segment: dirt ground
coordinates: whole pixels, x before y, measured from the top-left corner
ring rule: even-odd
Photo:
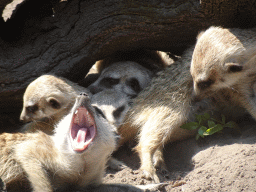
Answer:
[[[256,191],[256,130],[255,121],[249,117],[245,117],[239,125],[241,133],[233,130],[227,129],[222,133],[207,137],[198,141],[193,138],[178,142],[167,144],[164,151],[164,156],[169,172],[168,176],[157,172],[161,182],[169,184],[159,191],[164,192],[174,192],[183,191],[187,192],[202,191],[221,191],[230,191],[235,192],[242,191],[251,192]],[[108,168],[107,173],[104,179],[104,182],[109,183],[125,183],[138,185],[139,184],[146,184],[151,182],[141,177],[142,173],[139,169],[140,162],[137,154],[130,150],[128,147],[124,146],[117,151],[114,155],[117,159],[123,161],[128,167],[120,171],[114,171]]]

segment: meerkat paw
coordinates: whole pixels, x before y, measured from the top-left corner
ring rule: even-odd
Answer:
[[[127,167],[125,164],[125,163],[122,162],[112,157],[111,157],[108,162],[108,167],[115,170],[119,171]]]
[[[163,159],[164,158],[160,158],[154,157],[153,161],[154,163],[154,167],[158,170],[164,175],[168,175],[169,173],[169,172],[165,163]]]
[[[153,167],[148,169],[146,169],[142,167],[140,168],[143,172],[143,176],[142,177],[148,180],[152,180],[152,182],[156,183],[160,183],[160,181],[158,177],[154,168]]]

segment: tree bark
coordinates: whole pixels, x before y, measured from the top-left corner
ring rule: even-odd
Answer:
[[[197,0],[177,0],[169,1],[153,0],[149,1],[115,0],[72,0],[59,2],[55,0],[28,0],[16,8],[15,13],[10,11],[10,20],[0,22],[0,109],[9,111],[12,107],[21,108],[22,102],[22,95],[27,85],[36,78],[41,75],[47,73],[54,73],[76,82],[84,77],[94,62],[105,57],[110,55],[119,50],[129,50],[141,48],[169,51],[177,54],[184,50],[188,45],[195,42],[195,38],[199,31],[207,28],[212,25],[222,25],[228,27],[250,27],[255,25],[256,10],[255,9],[255,1],[249,0],[202,0],[201,3]],[[6,7],[0,4],[0,8]]]

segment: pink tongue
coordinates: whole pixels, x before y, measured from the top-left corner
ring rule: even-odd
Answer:
[[[85,145],[85,140],[87,132],[87,129],[86,128],[82,128],[78,130],[77,137],[74,141],[75,143],[75,149],[73,150],[77,151],[81,151],[86,150],[84,149],[88,146]]]
[[[77,143],[84,143],[85,142],[85,138],[87,133],[87,129],[85,128],[81,128],[80,130],[79,128],[77,135],[77,140],[76,138]]]

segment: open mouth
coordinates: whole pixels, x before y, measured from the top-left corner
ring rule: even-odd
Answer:
[[[77,152],[82,152],[87,149],[87,148],[91,142],[92,142],[95,137],[97,129],[96,130],[96,125],[93,117],[90,113],[86,108],[81,106],[75,110],[70,127],[70,131],[71,143],[73,150]]]

